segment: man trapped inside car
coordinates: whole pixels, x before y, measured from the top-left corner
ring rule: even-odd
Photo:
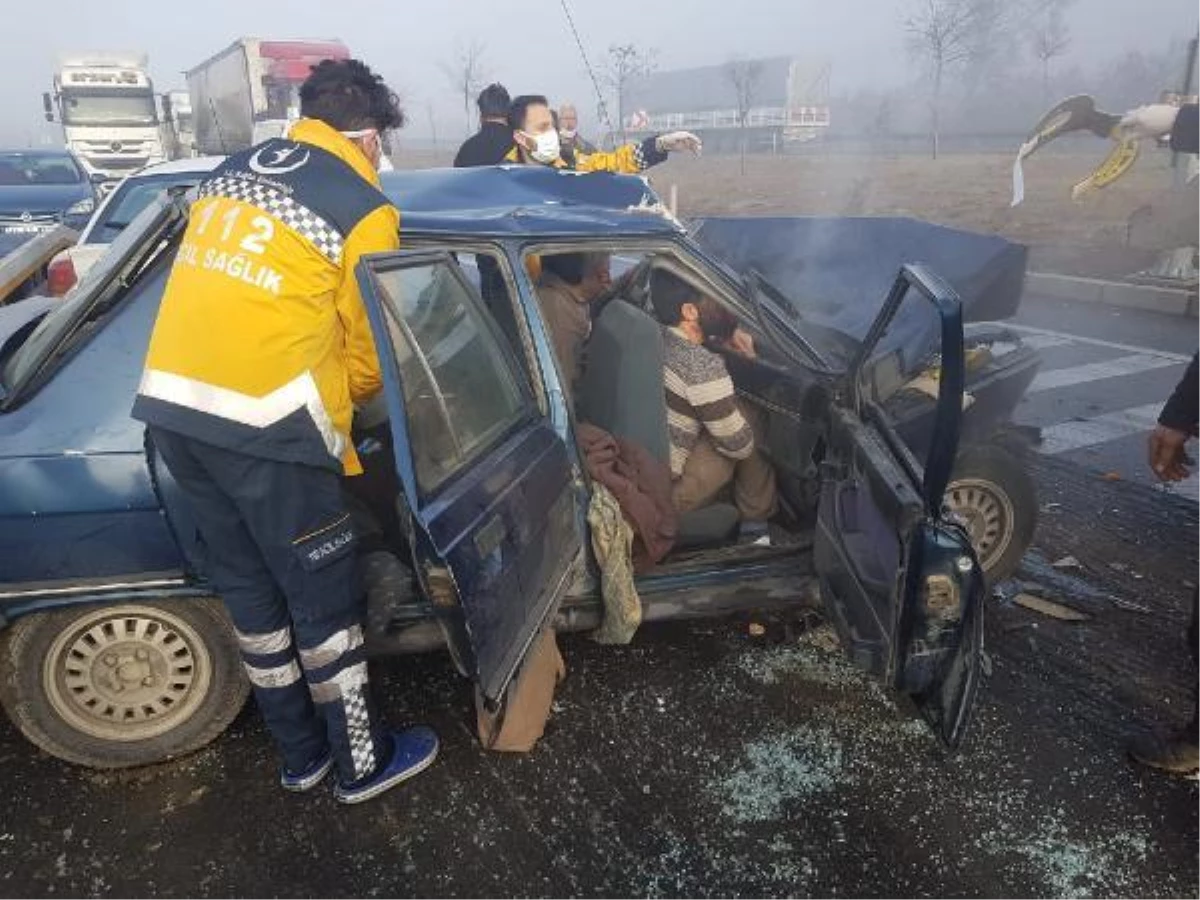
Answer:
[[[719,304],[670,272],[655,270],[651,277],[651,301],[663,330],[664,385],[668,415],[673,504],[680,514],[710,505],[731,482],[734,500],[741,516],[745,535],[766,534],[767,521],[777,510],[775,471],[756,446],[754,413],[738,401],[724,358],[706,347],[705,342],[717,340],[726,350],[754,358],[753,340]]]
[[[282,137],[231,156],[202,183],[161,303],[134,409],[187,498],[209,552],[209,575],[232,617],[255,698],[282,756],[281,785],[291,791],[309,791],[337,765],[336,799],[350,804],[374,797],[428,766],[437,753],[437,736],[426,727],[381,731],[369,689],[363,642],[363,598],[355,574],[355,532],[341,493],[340,477],[362,471],[349,436],[353,404],[365,402],[382,388],[379,365],[354,273],[359,256],[398,247],[398,213],[379,189],[382,133],[404,123],[396,96],[361,61],[323,61],[300,90],[302,118]]]

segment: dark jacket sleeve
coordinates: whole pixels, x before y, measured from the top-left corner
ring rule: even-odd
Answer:
[[[457,152],[453,162],[453,167],[469,167],[478,163],[472,163],[471,159],[475,155],[474,151],[476,140],[473,135],[462,144]]]
[[[1188,369],[1163,408],[1158,420],[1161,425],[1193,435],[1196,431],[1200,415],[1200,370],[1198,366],[1200,354],[1194,356]]]
[[[1183,153],[1195,153],[1200,152],[1200,134],[1198,134],[1198,106],[1194,104],[1181,106],[1170,137],[1170,145],[1172,150]]]

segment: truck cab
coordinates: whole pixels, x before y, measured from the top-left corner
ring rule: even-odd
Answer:
[[[80,161],[89,175],[96,181],[117,181],[133,171],[166,160],[155,96],[144,58],[124,57],[85,57],[65,60],[54,78],[54,90],[42,96],[47,121],[59,121],[62,125],[67,147]]]

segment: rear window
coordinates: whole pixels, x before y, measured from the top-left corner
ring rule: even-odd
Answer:
[[[84,180],[82,173],[70,156],[38,153],[9,153],[0,153],[0,186],[66,185],[79,183]]]
[[[178,187],[190,188],[198,184],[202,177],[201,173],[176,174],[131,178],[125,181],[102,208],[94,222],[90,226],[82,242],[109,244],[163,191]]]

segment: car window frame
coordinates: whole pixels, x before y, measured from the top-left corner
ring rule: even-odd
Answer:
[[[515,273],[514,261],[507,246],[501,242],[472,237],[448,238],[444,235],[417,232],[403,235],[404,250],[415,252],[432,251],[446,251],[453,256],[486,254],[495,258],[503,277],[518,330],[521,344],[518,362],[528,386],[533,392],[539,411],[544,415],[549,415],[549,402],[542,368],[528,317],[530,313],[522,299],[521,286]],[[515,354],[516,350],[506,338],[503,344]],[[489,313],[488,318],[498,330],[499,326]],[[533,308],[533,314],[540,316],[540,310]]]
[[[397,384],[405,438],[411,466],[418,507],[428,506],[447,490],[467,471],[523,428],[544,415],[536,400],[523,368],[481,297],[449,249],[426,247],[366,259],[366,272],[384,324],[384,337],[393,353],[389,362],[401,383],[400,365],[388,323],[395,322],[413,354],[417,356],[426,376],[441,394],[441,387],[432,375],[426,354],[379,276],[393,270],[446,265],[465,293],[467,303],[473,306],[484,325],[483,333],[499,348],[499,356],[508,369],[521,404],[511,418],[485,440],[476,442],[469,451],[460,455],[453,466],[434,485],[423,485],[418,474],[413,446],[414,430],[402,383]]]
[[[155,194],[160,195],[175,189],[192,189],[209,174],[205,170],[192,173],[155,173],[139,175],[131,175],[121,181],[103,200],[88,221],[76,245],[110,245],[115,239],[103,241],[95,240],[94,236],[100,227],[101,218],[106,216],[120,201],[123,194],[150,180],[158,181],[162,186]],[[195,176],[195,183],[189,184],[181,183],[183,178]]]

